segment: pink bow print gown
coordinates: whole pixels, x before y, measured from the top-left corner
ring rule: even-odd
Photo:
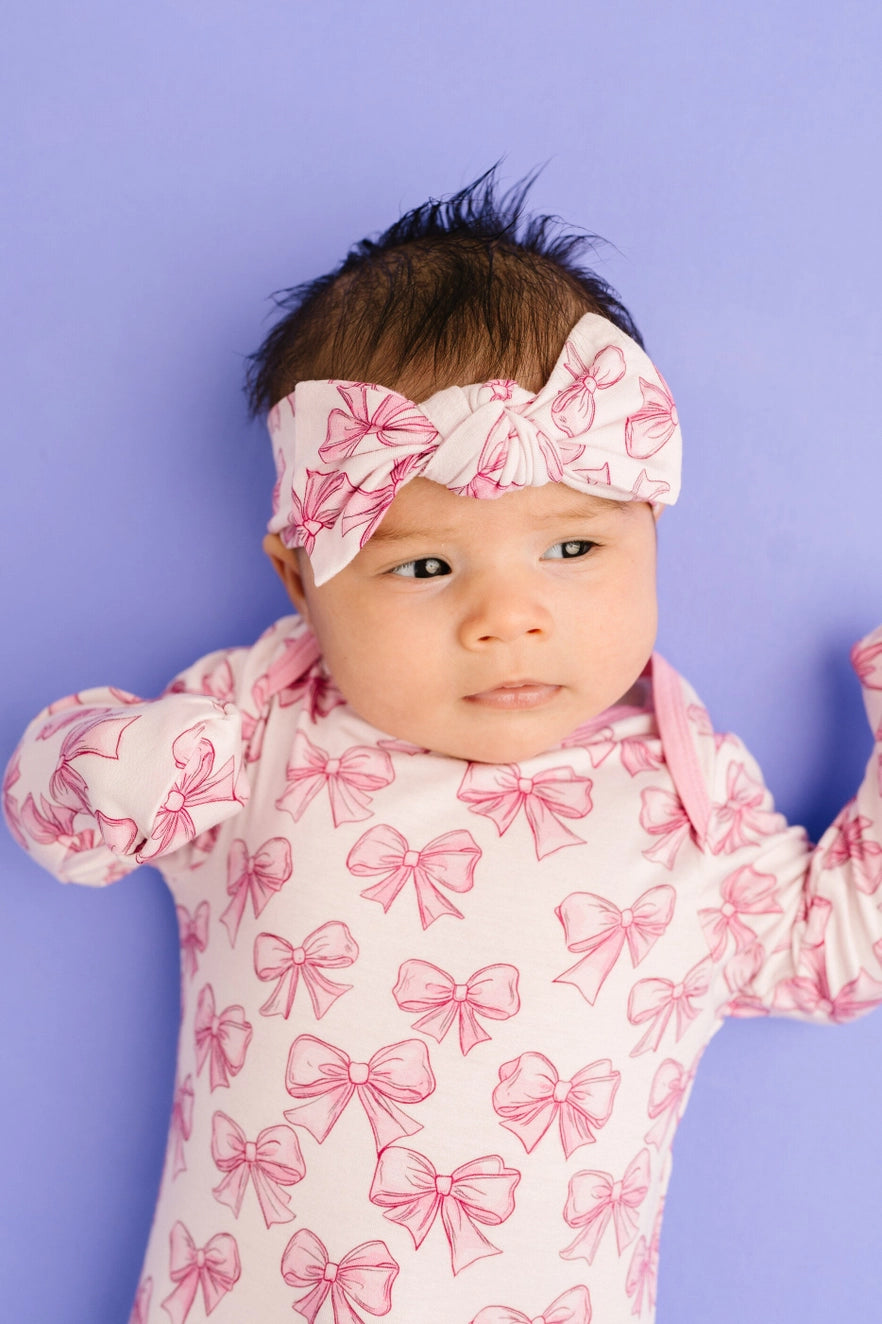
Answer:
[[[661,1213],[673,1137],[702,1050],[725,1016],[779,1013],[842,1022],[882,1001],[882,768],[878,743],[862,788],[814,849],[776,813],[755,764],[735,737],[718,737],[690,688],[658,657],[640,683],[638,704],[609,710],[555,749],[518,766],[470,765],[386,738],[351,712],[324,672],[313,637],[291,617],[272,627],[254,646],[209,655],[149,703],[112,689],[87,691],[53,706],[32,723],[5,776],[4,811],[16,839],[62,880],[107,884],[147,860],[160,867],[177,902],[182,948],[183,1020],[166,1170],[132,1318],[140,1324],[305,1320],[313,1324],[620,1324],[652,1321]],[[874,732],[882,730],[882,630],[854,650]]]

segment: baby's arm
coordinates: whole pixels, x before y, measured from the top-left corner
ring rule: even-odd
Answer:
[[[4,812],[14,837],[36,860],[61,880],[100,885],[119,878],[139,865],[168,855],[239,811],[248,798],[248,782],[244,771],[243,714],[238,705],[237,684],[249,653],[244,649],[210,655],[180,675],[160,698],[147,702],[113,688],[87,690],[50,706],[29,725],[6,771],[3,787]]]
[[[741,747],[722,742],[717,763],[717,800],[707,839],[713,853],[731,853],[731,870],[724,881],[720,908],[702,911],[702,922],[712,950],[726,941],[730,955],[723,972],[733,999],[728,1010],[741,1015],[773,1013],[832,1023],[849,1020],[882,1001],[882,916],[879,906],[882,877],[882,627],[857,644],[851,656],[861,681],[875,744],[860,790],[832,823],[813,850],[801,829],[786,828],[773,809],[754,763]]]

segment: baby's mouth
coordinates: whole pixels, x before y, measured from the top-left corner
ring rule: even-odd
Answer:
[[[532,680],[524,680],[503,683],[493,688],[465,696],[467,701],[478,706],[510,711],[538,708],[551,701],[561,689],[559,685]]]

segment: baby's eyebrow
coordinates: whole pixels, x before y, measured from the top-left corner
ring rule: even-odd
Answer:
[[[370,543],[375,544],[383,543],[388,544],[408,541],[413,539],[426,538],[451,539],[455,537],[455,530],[445,526],[433,526],[429,528],[422,526],[411,526],[389,527],[382,524],[371,536]]]

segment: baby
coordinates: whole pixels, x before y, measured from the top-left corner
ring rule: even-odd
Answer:
[[[133,1320],[265,1324],[296,1318],[333,1324],[615,1324],[653,1318],[660,1222],[672,1142],[701,1052],[726,1015],[785,1014],[841,1022],[882,1001],[882,766],[878,745],[862,788],[814,849],[776,813],[756,767],[736,737],[716,734],[699,699],[654,650],[656,518],[679,492],[680,437],[674,403],[626,311],[605,283],[578,265],[581,241],[523,213],[524,189],[498,200],[486,178],[446,203],[429,203],[354,250],[338,270],[296,291],[252,363],[251,404],[268,415],[278,475],[266,549],[299,614],[276,623],[253,646],[209,654],[149,702],[113,689],[89,690],[54,705],[32,723],[6,774],[3,803],[13,835],[61,879],[103,885],[147,861],[160,867],[178,903],[184,1009],[166,1166]],[[874,731],[882,729],[882,630],[854,650]]]

